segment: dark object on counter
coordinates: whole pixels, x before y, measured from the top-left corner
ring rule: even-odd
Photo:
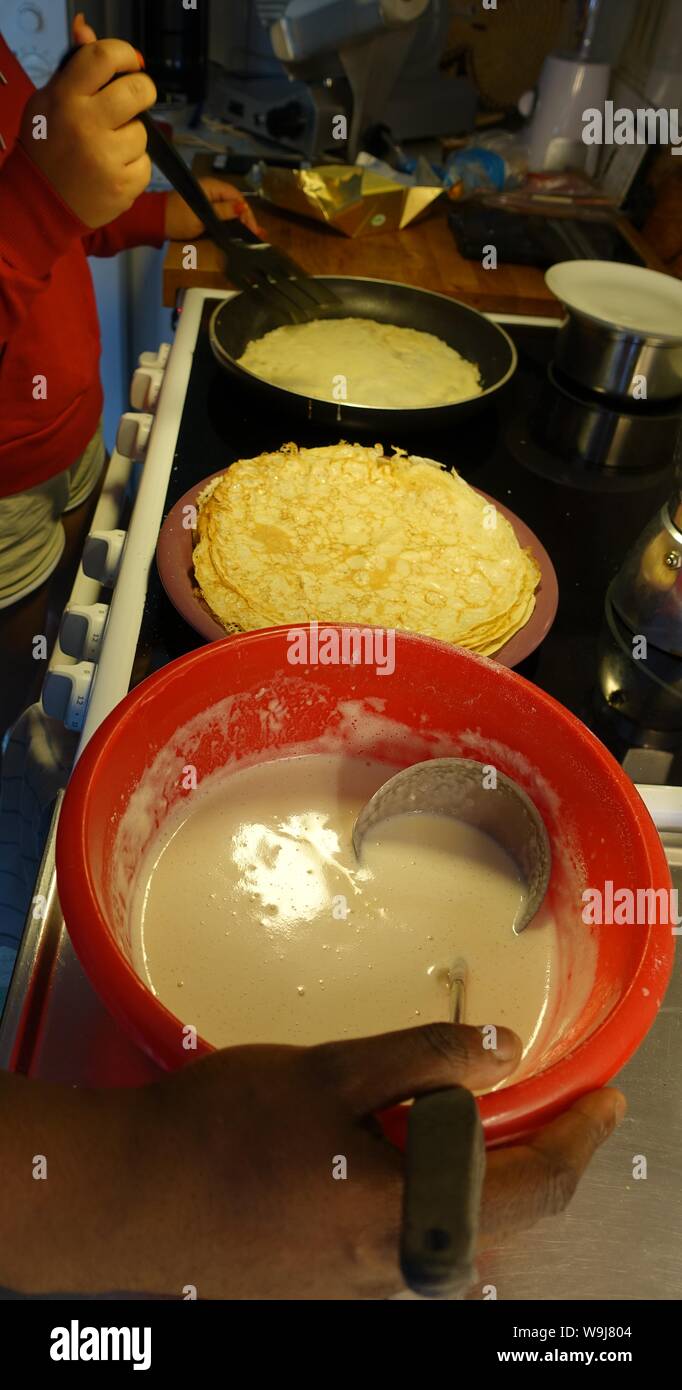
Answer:
[[[245,386],[249,387],[276,411],[308,422],[373,432],[374,438],[393,442],[396,430],[418,432],[424,429],[445,428],[488,405],[492,397],[511,380],[517,364],[516,348],[507,333],[484,315],[447,296],[395,282],[361,278],[323,276],[310,283],[329,287],[339,302],[333,311],[318,312],[317,318],[359,317],[431,333],[479,367],[483,394],[456,403],[405,410],[376,407],[311,398],[268,383],[237,365],[248,344],[282,324],[258,289],[244,293],[218,305],[210,321],[210,344],[216,359]]]
[[[264,164],[268,167],[299,168],[303,164],[302,156],[282,154],[262,156],[238,154],[228,150],[224,153],[216,155],[213,160],[211,166],[212,171],[219,175],[227,175],[244,176],[259,162]]]
[[[408,167],[407,156],[401,147],[397,144],[389,127],[384,123],[377,123],[368,127],[363,137],[363,151],[367,152],[377,159],[384,161],[399,171],[406,172]]]
[[[425,1297],[449,1297],[465,1294],[474,1279],[478,1217],[485,1166],[483,1132],[475,1097],[463,1087],[452,1087],[417,1098],[411,1107],[408,1121],[400,1260],[403,1277],[410,1288]]]
[[[154,2],[133,5],[135,46],[144,53],[146,70],[156,84],[159,103],[178,105],[201,102],[206,94],[208,63],[208,44],[210,13],[210,0],[203,0],[194,8],[187,8],[175,0],[154,0]]]
[[[493,208],[476,203],[465,203],[449,214],[448,221],[459,251],[465,258],[481,261],[483,247],[490,244],[496,246],[499,263],[535,266],[544,270],[557,261],[569,259],[595,259],[645,265],[644,261],[632,247],[618,227],[608,220],[548,216],[544,214],[523,214]]]
[[[619,730],[627,742],[634,745],[655,746],[656,735],[662,747],[673,747],[682,735],[682,659],[659,649],[653,643],[647,642],[645,655],[635,657],[635,640],[644,634],[634,634],[613,606],[613,585],[606,596],[604,625],[601,638],[598,662],[598,687],[602,698],[611,715],[617,717]]]
[[[605,613],[606,624],[600,652],[599,683],[606,703],[632,722],[653,730],[682,730],[682,425],[679,430],[676,452],[676,482],[673,494],[648,524],[627,555],[606,596]]]

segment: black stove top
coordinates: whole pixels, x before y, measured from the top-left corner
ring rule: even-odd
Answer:
[[[629,745],[629,738],[599,705],[595,695],[597,660],[606,591],[630,546],[670,492],[674,435],[669,443],[665,419],[650,410],[643,435],[628,437],[625,461],[652,464],[652,469],[622,471],[586,465],[583,456],[621,448],[627,418],[612,428],[607,414],[591,403],[583,409],[549,377],[554,327],[504,325],[517,345],[520,366],[508,387],[487,407],[451,430],[381,440],[385,448],[395,445],[455,467],[468,482],[496,498],[529,525],[550,553],[559,579],[559,606],[555,623],[539,648],[517,670],[581,717],[621,759]],[[195,353],[164,509],[164,516],[191,485],[235,460],[278,448],[291,437],[302,446],[332,443],[330,428],[311,427],[270,414],[215,362],[208,343],[207,322],[214,302],[208,300]],[[131,684],[200,644],[201,639],[181,618],[165,596],[154,565],[145,606]],[[369,440],[341,426],[338,437]]]

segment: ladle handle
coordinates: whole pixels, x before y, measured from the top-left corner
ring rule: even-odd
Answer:
[[[465,1293],[475,1279],[475,1254],[481,1193],[485,1169],[485,1146],[477,1104],[471,1092],[461,1087],[452,1087],[417,1098],[411,1108],[408,1122],[400,1263],[405,1282],[415,1292],[428,1297],[444,1297]]]

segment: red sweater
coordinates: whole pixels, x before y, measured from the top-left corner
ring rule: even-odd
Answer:
[[[24,107],[35,88],[0,36],[0,70],[7,82],[0,81],[0,139],[0,497],[30,488],[74,464],[95,432],[103,406],[98,366],[101,349],[98,319],[87,255],[108,256],[137,245],[163,245],[166,194],[143,194],[129,211],[104,228],[92,231],[72,213],[16,140]],[[39,374],[47,378],[46,399],[34,399],[34,377]]]

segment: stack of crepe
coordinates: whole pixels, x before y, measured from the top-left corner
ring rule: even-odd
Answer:
[[[357,444],[341,444],[302,450],[293,444],[251,459],[240,459],[199,494],[194,571],[205,604],[228,632],[313,621],[411,630],[488,655],[497,651],[529,620],[541,574],[530,551],[522,549],[508,520],[458,476],[430,460]]]

